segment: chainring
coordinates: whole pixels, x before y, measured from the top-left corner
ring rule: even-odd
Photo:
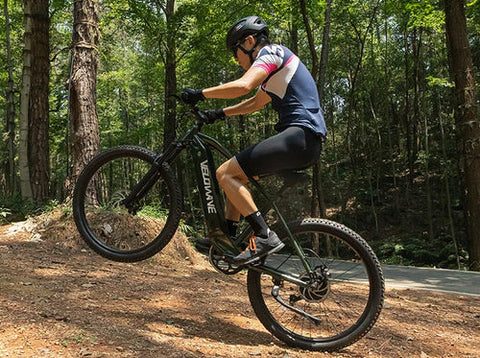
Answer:
[[[241,271],[244,267],[242,266],[238,266],[226,261],[223,253],[212,244],[209,251],[208,258],[211,265],[219,272],[228,275],[232,275],[237,273]]]

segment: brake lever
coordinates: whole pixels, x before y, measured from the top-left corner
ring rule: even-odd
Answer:
[[[208,123],[208,118],[202,113],[197,105],[191,105],[190,103],[190,112],[196,116],[200,123],[198,124],[202,125]],[[175,94],[171,94],[166,97],[172,97],[176,99],[180,102],[185,104],[189,104],[185,102],[184,102],[180,95]]]

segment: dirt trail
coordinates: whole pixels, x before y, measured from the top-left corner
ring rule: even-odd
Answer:
[[[271,336],[259,323],[250,307],[245,286],[246,275],[241,273],[233,277],[224,276],[214,271],[203,258],[192,250],[183,236],[178,235],[164,253],[144,262],[133,264],[121,264],[105,260],[82,245],[70,221],[58,212],[47,217],[0,227],[0,357],[282,357],[480,357],[480,298],[410,290],[392,289],[387,290],[385,307],[377,324],[365,338],[340,352],[331,354],[301,351],[289,348]]]

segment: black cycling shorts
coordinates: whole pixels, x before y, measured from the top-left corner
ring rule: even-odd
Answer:
[[[260,176],[272,174],[287,170],[303,169],[313,165],[320,155],[322,147],[322,137],[308,128],[296,126],[290,126],[278,134],[268,138],[242,151],[235,156],[240,166],[248,177]]]

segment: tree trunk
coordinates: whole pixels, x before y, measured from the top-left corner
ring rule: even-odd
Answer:
[[[409,45],[408,40],[409,36],[407,28],[405,29],[404,36],[404,54],[405,76],[405,99],[404,118],[406,134],[407,158],[408,162],[409,174],[409,184],[413,185],[414,171],[414,166],[412,138],[411,130],[410,117],[410,97],[409,90],[410,86],[409,55]]]
[[[463,0],[444,0],[444,4],[446,16],[446,35],[451,71],[455,81],[456,99],[458,105],[455,116],[462,177],[463,181],[465,197],[465,209],[469,242],[470,265],[472,270],[480,271],[480,148],[480,124],[477,117],[477,110],[474,68],[466,28],[465,5]]]
[[[325,83],[326,71],[328,60],[329,33],[330,31],[330,17],[332,0],[327,0],[325,12],[325,22],[323,30],[322,45],[320,61],[318,73],[317,88],[320,102],[323,107],[325,88]],[[314,193],[312,200],[312,217],[317,211],[317,207],[320,211],[320,217],[326,218],[326,206],[323,191],[321,161],[319,161],[314,165],[313,172],[312,193]],[[317,203],[314,203],[316,197],[318,198]]]
[[[446,203],[448,219],[450,231],[455,250],[457,269],[461,269],[460,260],[459,250],[459,246],[457,240],[455,229],[455,225],[453,217],[452,208],[452,202],[450,190],[449,177],[449,166],[444,165],[444,171],[443,173],[445,189],[446,197]],[[446,163],[448,162],[446,139],[442,114],[439,109],[438,116],[440,123],[441,140],[441,144],[443,159]]]
[[[294,54],[298,55],[298,29],[297,25],[293,19],[292,22],[290,32],[289,47]]]
[[[8,76],[6,96],[6,117],[5,124],[6,144],[6,148],[8,155],[4,163],[5,183],[5,196],[13,194],[15,191],[16,184],[15,165],[15,102],[14,93],[13,66],[11,53],[10,30],[9,24],[10,20],[8,11],[7,0],[4,0],[5,31],[7,60],[7,66]]]
[[[164,10],[167,24],[167,37],[165,45],[165,107],[164,130],[164,148],[174,140],[176,136],[175,130],[176,126],[176,99],[170,96],[176,94],[177,89],[176,66],[176,42],[175,37],[176,27],[173,19],[175,8],[175,0],[167,0]]]
[[[32,199],[32,192],[30,184],[30,179],[28,155],[28,127],[30,94],[31,90],[32,64],[32,56],[31,52],[32,42],[32,27],[33,19],[31,6],[32,6],[33,1],[29,0],[24,0],[24,25],[25,29],[24,40],[24,47],[22,77],[22,84],[20,102],[19,140],[18,159],[20,175],[20,184],[21,194],[23,199]]]
[[[312,62],[311,71],[313,78],[317,78],[318,74],[319,65],[318,56],[316,52],[313,34],[308,17],[306,7],[305,0],[299,0],[300,8],[307,35],[311,58]]]
[[[98,17],[98,0],[74,1],[73,60],[72,76],[70,80],[71,139],[72,167],[67,188],[67,198],[71,197],[76,180],[80,172],[89,160],[95,155],[99,148],[99,137],[98,118],[96,108],[96,86],[98,59],[97,54],[97,49],[99,42]]]
[[[424,175],[425,179],[425,190],[427,197],[426,201],[427,207],[428,232],[430,242],[432,242],[434,238],[433,210],[432,207],[432,192],[430,180],[431,175],[429,166],[430,156],[430,149],[428,125],[428,121],[426,116],[424,116],[424,119],[425,151]]]
[[[322,45],[321,54],[317,84],[319,95],[320,103],[323,103],[324,98],[326,70],[328,61],[328,51],[329,41],[330,23],[332,0],[327,0],[325,14],[325,22],[323,32]]]
[[[312,64],[311,69],[311,74],[314,79],[320,78],[322,80],[317,82],[317,87],[319,94],[319,100],[322,101],[326,66],[328,50],[328,43],[330,24],[330,20],[331,0],[328,1],[325,16],[325,24],[323,38],[321,58],[322,64],[319,64],[318,56],[316,52],[314,35],[311,28],[307,12],[306,4],[304,0],[299,0],[300,9],[307,35]],[[317,217],[320,209],[320,217],[326,217],[326,207],[323,196],[321,172],[320,167],[320,162],[318,162],[313,166],[312,187],[311,216],[313,217]],[[323,64],[323,73],[321,73],[320,69]],[[320,91],[322,94],[320,97]]]
[[[31,1],[32,19],[32,33],[31,54],[32,58],[31,69],[31,85],[29,101],[28,126],[28,158],[30,178],[30,184],[32,191],[33,199],[40,202],[45,201],[49,195],[49,181],[50,169],[49,146],[49,74],[50,70],[49,51],[49,0],[34,1],[28,0]]]

